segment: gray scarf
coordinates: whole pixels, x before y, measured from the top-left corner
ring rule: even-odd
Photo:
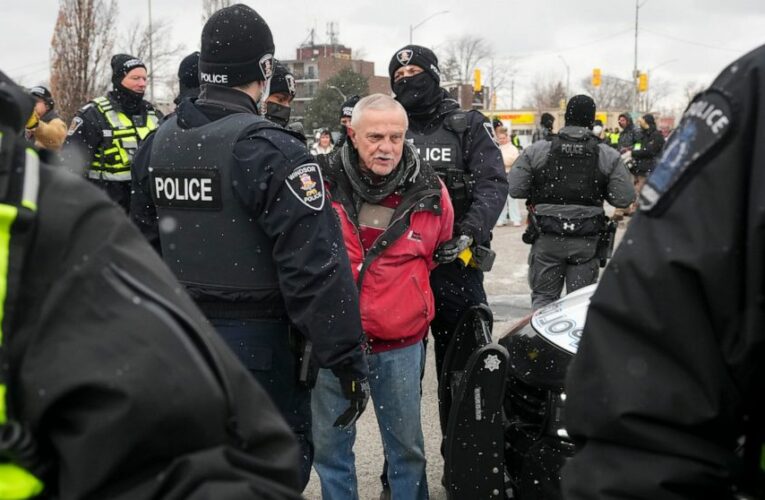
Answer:
[[[415,147],[408,143],[405,144],[402,158],[394,171],[387,176],[380,179],[374,179],[368,174],[363,172],[359,164],[358,152],[348,140],[343,146],[340,153],[343,168],[353,188],[354,205],[358,209],[362,201],[369,203],[377,204],[393,193],[407,182],[414,182],[420,170],[420,163]]]

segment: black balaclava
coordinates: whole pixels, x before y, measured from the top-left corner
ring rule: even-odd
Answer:
[[[296,85],[294,77],[290,71],[283,65],[279,62],[275,60],[273,75],[271,80],[269,94],[283,93],[288,95],[293,99],[296,94]],[[288,124],[291,113],[291,108],[275,102],[266,102],[266,118],[275,123],[285,128]]]
[[[594,123],[596,108],[594,100],[590,97],[585,95],[576,95],[569,100],[565,114],[565,120],[566,126],[578,126],[592,129]]]
[[[346,100],[341,106],[340,111],[340,119],[346,118],[351,118],[354,107],[358,103],[361,98],[357,95],[353,95]],[[341,123],[340,128],[341,135],[337,143],[338,148],[346,142],[347,138],[347,126],[342,124]]]
[[[199,76],[199,61],[200,53],[197,51],[186,56],[181,62],[178,69],[179,94],[174,101],[177,105],[182,100],[186,98],[193,98],[198,97],[200,89]]]
[[[428,48],[416,45],[407,45],[395,53],[389,65],[389,75],[392,89],[396,96],[395,97],[410,114],[417,115],[430,113],[443,99],[443,92],[440,86],[440,72],[438,66],[438,60],[435,54]],[[394,83],[394,73],[400,68],[409,65],[415,65],[423,69],[423,72],[412,77],[405,77]]]
[[[139,59],[131,55],[125,54],[115,54],[111,60],[111,66],[113,73],[111,81],[114,89],[113,95],[120,105],[123,111],[127,114],[139,114],[141,110],[141,105],[144,95],[130,90],[123,86],[121,82],[128,73],[136,68],[146,68],[143,62]]]

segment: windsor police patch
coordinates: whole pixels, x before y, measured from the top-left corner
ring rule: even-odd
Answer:
[[[323,208],[325,200],[323,179],[317,163],[310,163],[301,165],[294,169],[287,177],[285,181],[289,189],[297,198],[302,203],[314,210],[318,211]]]
[[[220,176],[218,170],[208,169],[169,169],[157,168],[152,170],[150,179],[153,199],[157,207],[203,210],[220,210],[222,206],[222,198]]]
[[[403,66],[408,65],[411,60],[414,52],[410,49],[403,49],[397,53],[396,58],[399,63]]]
[[[729,100],[717,90],[709,90],[698,95],[688,107],[677,129],[672,135],[640,194],[639,207],[650,215],[657,215],[663,212],[671,203],[680,188],[692,178],[701,162],[710,150],[723,141],[733,125],[732,109]]]

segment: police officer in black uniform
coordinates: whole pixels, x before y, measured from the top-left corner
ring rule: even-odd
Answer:
[[[274,66],[273,75],[270,81],[269,91],[266,103],[266,108],[265,117],[275,123],[283,127],[288,127],[291,111],[290,103],[294,100],[296,93],[296,83],[293,74],[282,64],[278,61],[274,59]]]
[[[604,274],[591,303],[579,350],[568,371],[566,420],[568,431],[578,445],[578,451],[562,472],[565,499],[698,499],[765,498],[762,452],[765,441],[765,201],[765,112],[764,105],[765,45],[729,65],[706,91],[696,95],[668,142],[640,195],[638,213],[630,224],[623,242]]]
[[[589,96],[580,95],[570,98],[565,114],[566,126],[548,140],[538,141],[522,152],[509,175],[510,195],[514,198],[529,199],[531,224],[523,240],[532,244],[529,260],[529,281],[532,291],[532,308],[537,309],[559,299],[564,283],[568,293],[597,281],[599,269],[597,250],[607,222],[603,208],[604,199],[616,207],[627,207],[633,200],[635,195],[630,176],[618,153],[598,140],[591,131],[595,118],[595,103]]]
[[[211,16],[202,31],[200,66],[201,93],[197,101],[182,101],[176,115],[157,131],[143,171],[136,174],[135,219],[144,225],[152,219],[144,212],[147,206],[155,207],[159,226],[151,232],[158,237],[162,256],[225,340],[271,395],[300,440],[303,450],[303,484],[307,484],[312,460],[310,399],[305,370],[309,356],[336,374],[351,405],[336,423],[342,426],[352,423],[362,412],[368,398],[367,368],[364,351],[357,292],[345,252],[339,225],[325,194],[320,171],[298,136],[257,115],[272,73],[274,47],[269,26],[252,8],[239,4],[222,9]],[[303,336],[310,340],[312,352],[308,354]],[[298,363],[301,354],[306,362]]]
[[[45,166],[20,134],[34,104],[32,98],[0,72],[0,249],[3,253],[0,353],[0,498],[109,498],[114,500],[300,499],[298,446],[295,438],[266,393],[251,377],[214,331],[168,269],[125,216],[100,190],[62,169]]]
[[[347,139],[347,129],[350,124],[354,107],[358,103],[361,98],[359,95],[353,95],[346,100],[341,106],[340,111],[340,129],[341,134],[334,148],[337,152],[340,150]]]
[[[431,285],[436,299],[436,315],[431,325],[434,340],[437,374],[441,374],[443,359],[450,339],[462,314],[471,306],[487,302],[483,282],[483,273],[480,269],[465,265],[456,258],[464,250],[476,245],[488,246],[493,228],[505,203],[507,195],[507,183],[501,153],[495,141],[491,123],[478,111],[461,111],[458,104],[440,85],[440,75],[437,57],[430,49],[416,45],[407,45],[396,52],[390,61],[389,72],[392,88],[396,98],[406,109],[409,119],[407,138],[413,140],[423,160],[431,164],[445,183],[455,210],[454,238],[441,246],[434,257],[440,264],[431,274]]]
[[[87,179],[102,189],[117,203],[127,211],[130,205],[131,183],[131,167],[133,158],[141,143],[158,125],[162,115],[152,104],[143,99],[146,86],[146,69],[142,60],[127,54],[116,54],[111,59],[113,90],[102,96],[96,98],[81,108],[73,119],[61,154],[67,165],[78,173],[82,172]]]

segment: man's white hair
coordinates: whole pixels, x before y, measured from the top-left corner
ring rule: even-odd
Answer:
[[[354,106],[351,119],[351,127],[356,128],[360,122],[363,114],[367,109],[382,110],[395,110],[400,112],[404,119],[405,123],[405,128],[408,128],[408,117],[406,111],[402,105],[392,97],[384,94],[376,93],[363,98]]]

